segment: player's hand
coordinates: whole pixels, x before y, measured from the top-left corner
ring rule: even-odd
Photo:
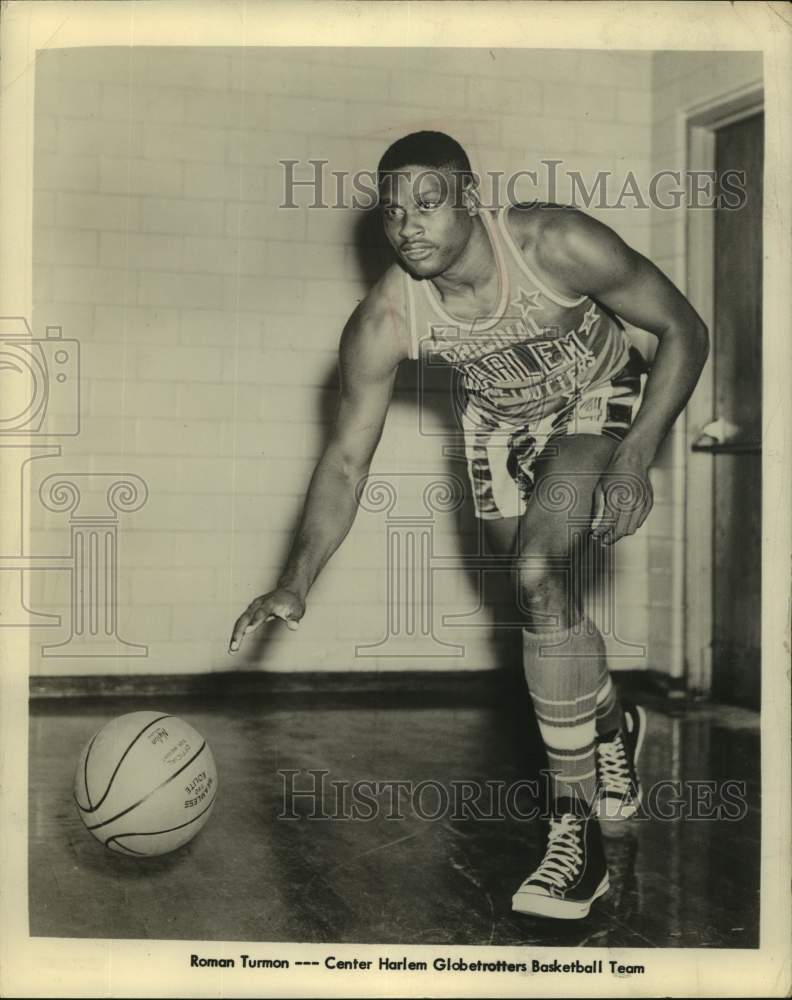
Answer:
[[[245,635],[255,630],[265,623],[277,619],[284,621],[290,630],[297,630],[299,621],[305,613],[305,602],[296,594],[282,587],[278,588],[255,599],[235,623],[229,646],[229,653],[237,651]]]
[[[647,517],[653,505],[653,493],[646,464],[626,447],[620,447],[616,451],[595,488],[591,532],[605,544],[613,544],[621,538],[635,533]]]

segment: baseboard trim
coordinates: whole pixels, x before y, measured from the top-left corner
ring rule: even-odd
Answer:
[[[333,672],[297,672],[283,673],[247,671],[170,675],[149,674],[145,675],[41,676],[30,679],[30,698],[154,697],[173,696],[206,698],[252,696],[264,696],[281,693],[315,695],[387,692],[435,693],[497,687],[508,672],[501,669],[463,671]]]
[[[635,688],[639,691],[675,699],[689,698],[689,694],[684,677],[673,677],[654,668],[647,669],[618,671],[612,671],[619,684]]]
[[[515,680],[521,681],[522,671],[501,667],[466,671],[396,671],[392,672],[324,671],[277,673],[273,672],[247,671],[168,675],[154,674],[130,675],[60,675],[30,677],[29,689],[30,699],[91,698],[134,698],[173,697],[222,699],[229,698],[267,696],[278,694],[298,695],[407,694],[418,697],[435,696],[449,702],[491,697],[508,693]],[[615,672],[618,685],[628,691],[638,691],[671,698],[685,697],[685,691],[680,681],[654,670],[626,670]]]

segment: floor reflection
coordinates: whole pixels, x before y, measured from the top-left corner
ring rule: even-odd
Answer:
[[[534,866],[542,847],[542,825],[526,816],[537,801],[520,783],[537,778],[544,762],[528,705],[509,695],[470,705],[460,696],[449,706],[431,698],[347,694],[330,697],[273,695],[264,699],[226,699],[215,706],[176,699],[32,702],[30,725],[30,922],[33,935],[374,943],[695,947],[757,947],[760,849],[759,730],[757,715],[737,710],[649,701],[649,729],[641,764],[648,808],[666,818],[642,817],[605,830],[612,887],[584,921],[548,921],[511,912],[510,894]],[[141,862],[108,853],[83,830],[70,799],[73,767],[82,746],[97,728],[114,715],[151,706],[184,716],[208,738],[220,768],[221,792],[212,820],[192,844],[170,856]],[[309,796],[294,800],[294,819],[283,819],[286,769],[325,770],[324,819],[308,819],[315,802]],[[355,782],[380,782],[358,806],[357,818],[352,818]],[[725,782],[731,782],[731,807],[723,806]]]

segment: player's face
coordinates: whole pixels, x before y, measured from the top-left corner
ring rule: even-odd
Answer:
[[[407,269],[416,277],[431,278],[442,274],[455,262],[466,246],[472,229],[472,220],[466,206],[464,197],[457,197],[457,180],[452,173],[419,166],[411,166],[383,179],[380,189],[380,199],[386,236]]]

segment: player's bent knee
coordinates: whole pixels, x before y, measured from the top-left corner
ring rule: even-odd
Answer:
[[[520,583],[529,589],[546,585],[548,580],[567,572],[572,555],[570,544],[570,534],[566,522],[541,520],[525,517],[521,525],[520,543],[513,561],[514,570]]]
[[[554,565],[555,561],[551,556],[543,553],[527,551],[519,554],[515,559],[513,566],[515,578],[520,589],[526,596],[547,588],[552,582],[556,574]]]
[[[563,556],[553,555],[535,550],[522,552],[514,561],[514,575],[521,607],[527,611],[547,612],[561,610],[568,605],[567,596],[569,574],[565,569]]]

